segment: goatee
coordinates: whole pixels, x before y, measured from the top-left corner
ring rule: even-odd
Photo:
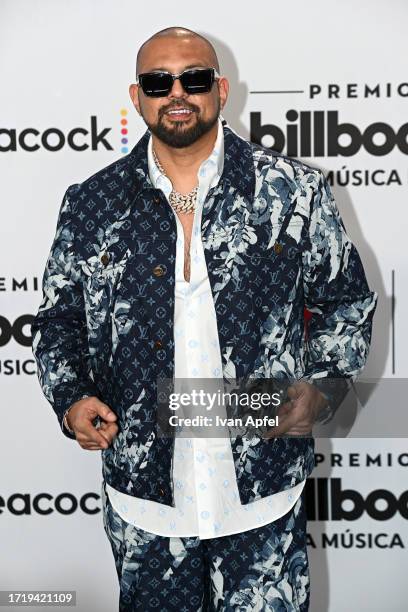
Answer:
[[[217,111],[211,119],[203,120],[200,116],[200,112],[198,108],[179,101],[171,107],[167,107],[163,112],[159,114],[159,118],[157,124],[147,124],[149,129],[157,138],[170,147],[179,148],[189,147],[205,134],[209,132],[217,122],[220,114],[220,103],[218,103]],[[169,127],[163,123],[162,119],[166,111],[181,104],[196,113],[196,120],[191,127],[185,127],[185,121],[176,121],[172,122],[172,127]]]

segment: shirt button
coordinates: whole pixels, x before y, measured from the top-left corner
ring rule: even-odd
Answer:
[[[159,277],[164,275],[165,273],[165,271],[162,266],[158,265],[159,266],[154,267],[152,271],[155,276]]]
[[[163,344],[160,340],[156,340],[154,343],[154,347],[157,349],[158,349],[162,348]]]
[[[109,260],[109,255],[108,253],[104,253],[101,257],[101,261],[104,266],[106,266],[108,264]]]

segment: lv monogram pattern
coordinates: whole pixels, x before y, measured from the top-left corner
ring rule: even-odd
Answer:
[[[174,507],[131,496],[115,490],[107,484],[106,491],[114,510],[126,521],[146,531],[165,536],[198,536],[202,539],[238,533],[264,525],[287,513],[295,504],[305,485],[304,481],[293,487],[243,506],[240,502],[237,488],[234,464],[229,437],[217,438],[194,437],[190,438],[175,436],[172,475],[174,485]],[[222,123],[219,119],[217,137],[213,150],[207,159],[202,162],[198,171],[198,186],[197,203],[191,233],[190,253],[191,257],[191,275],[188,284],[184,276],[184,253],[187,247],[181,222],[175,213],[178,233],[175,270],[175,314],[174,327],[176,384],[191,379],[209,379],[221,376],[222,366],[216,318],[201,239],[200,228],[202,206],[209,188],[216,185],[221,175],[224,158],[224,139]],[[172,188],[171,181],[160,172],[154,160],[150,138],[147,151],[149,175],[154,186],[162,189],[168,201]]]
[[[289,512],[265,526],[241,533],[204,540],[195,537],[159,536],[143,530],[123,520],[111,505],[103,483],[101,491],[104,528],[112,549],[120,587],[119,612],[129,612],[155,610],[162,612],[228,612],[232,611],[251,612],[308,612],[310,599],[310,581],[306,537],[306,513],[304,492]]]
[[[63,412],[77,399],[95,394],[118,414],[119,432],[111,446],[102,452],[102,477],[115,489],[134,496],[174,506],[172,467],[174,439],[157,436],[156,391],[159,378],[174,378],[174,342],[173,338],[176,231],[175,219],[161,190],[154,188],[148,175],[146,148],[150,134],[148,129],[130,153],[82,182],[68,187],[59,211],[56,230],[42,280],[43,297],[32,326],[32,347],[41,388],[56,414],[65,435],[72,438],[62,425]],[[372,321],[378,295],[369,290],[360,257],[346,232],[327,181],[318,169],[241,139],[224,121],[224,168],[218,184],[210,189],[203,204],[201,234],[217,319],[224,379],[245,376],[306,379],[321,387],[330,400],[330,414],[337,408],[347,385],[364,367],[370,345]],[[238,436],[230,438],[241,503],[245,504],[293,486],[305,479],[314,468],[314,438],[282,437],[271,440]],[[304,307],[313,314],[305,338]]]

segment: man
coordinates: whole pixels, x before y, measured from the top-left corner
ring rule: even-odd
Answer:
[[[228,96],[228,79],[221,74],[215,50],[205,38],[185,28],[168,28],[152,36],[138,51],[136,84],[130,86],[131,101],[149,128],[129,154],[78,185],[69,186],[60,210],[56,233],[43,279],[44,297],[33,325],[33,350],[43,391],[56,413],[64,434],[89,450],[102,450],[102,493],[104,526],[112,547],[120,586],[119,610],[308,610],[310,597],[304,485],[314,466],[313,423],[329,419],[344,396],[344,385],[361,371],[367,358],[377,294],[369,290],[359,255],[346,233],[327,182],[319,170],[241,139],[220,116]],[[222,378],[249,377],[293,381],[278,412],[280,421],[267,435],[196,438],[158,435],[158,381],[165,379]],[[313,313],[305,334],[304,307]]]

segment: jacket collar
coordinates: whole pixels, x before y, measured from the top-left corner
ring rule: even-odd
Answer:
[[[247,200],[252,201],[254,196],[255,186],[255,173],[251,143],[242,138],[230,128],[225,119],[222,119],[222,123],[224,132],[224,162],[223,171],[220,179],[220,183],[226,183],[237,189]],[[132,178],[135,182],[134,186],[136,194],[145,189],[155,189],[150,179],[148,170],[147,147],[151,133],[148,128],[144,134],[131,151],[127,157],[127,161]]]

